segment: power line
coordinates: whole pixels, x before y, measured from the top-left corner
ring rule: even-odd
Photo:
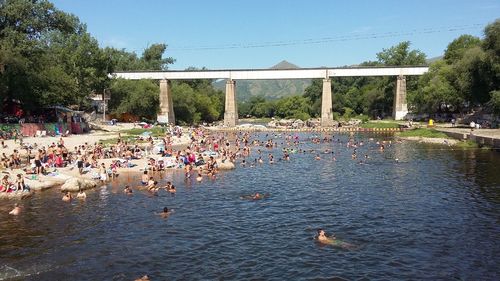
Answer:
[[[292,40],[271,41],[255,43],[237,43],[218,45],[194,46],[184,46],[168,48],[168,51],[193,51],[214,50],[237,49],[259,48],[291,46],[298,45],[307,45],[349,41],[386,38],[390,38],[404,36],[409,36],[423,34],[428,34],[450,32],[473,29],[485,26],[485,24],[478,24],[461,25],[433,28],[416,29],[401,31],[393,31],[381,33],[358,34],[342,35],[319,38],[312,38]]]

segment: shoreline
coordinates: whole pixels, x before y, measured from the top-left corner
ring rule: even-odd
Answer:
[[[58,187],[63,191],[76,192],[80,189],[84,190],[97,187],[101,181],[96,178],[96,167],[86,174],[80,174],[74,163],[65,167],[59,168],[47,168],[47,175],[36,175],[27,173],[22,169],[3,169],[0,174],[8,174],[12,179],[18,174],[22,174],[26,183],[32,191],[16,194],[0,193],[0,198],[19,199],[29,197],[36,192]],[[209,134],[220,132],[232,133],[243,132],[283,132],[336,133],[366,133],[391,134],[397,139],[424,143],[456,146],[463,141],[449,136],[445,138],[434,138],[415,136],[402,137],[396,133],[408,130],[404,128],[372,128],[350,127],[326,128],[286,128],[244,127],[231,128],[217,127],[202,127]],[[100,131],[94,131],[85,135],[72,135],[62,138],[66,147],[70,150],[75,147],[86,143],[92,145],[101,141],[112,139],[117,139],[121,131],[127,129],[133,124],[122,124],[118,126],[113,126],[112,130]],[[133,167],[118,167],[115,172],[119,175],[141,175],[145,169],[149,169],[148,162],[151,158],[158,160],[162,156],[155,154],[146,154],[140,159],[133,159],[129,161]],[[57,143],[62,137],[48,137],[29,137],[24,139],[25,144],[36,144],[40,147],[47,147],[53,143]],[[172,137],[173,142],[172,147],[175,151],[182,151],[190,146],[191,140],[187,128],[183,137]],[[9,156],[16,148],[25,163],[27,150],[20,147],[19,142],[14,144],[14,140],[5,140],[6,148],[2,148],[2,152]],[[120,157],[97,159],[98,164],[103,163],[107,168]],[[235,169],[234,163],[222,163],[220,156],[215,160],[220,164],[222,170]],[[164,172],[184,171],[176,165],[173,167],[165,167]],[[174,162],[175,157],[163,157],[164,161]],[[125,135],[121,138],[135,138],[138,136]],[[203,155],[205,162],[209,156]],[[30,170],[30,165],[24,167]]]
[[[397,138],[403,140],[412,141],[416,141],[420,143],[437,144],[452,146],[454,146],[461,142],[460,141],[456,139],[450,138],[438,138],[420,137],[416,137],[412,136],[406,137],[398,136],[396,135]]]

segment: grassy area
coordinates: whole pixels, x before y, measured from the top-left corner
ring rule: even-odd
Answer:
[[[150,129],[136,128],[121,131],[122,134],[136,136],[140,135],[145,132],[151,132],[153,137],[161,137],[165,135],[165,128],[161,127],[154,127]]]
[[[138,140],[134,137],[125,137],[121,140],[126,141],[129,145],[133,145],[138,144],[140,145],[146,143],[148,142],[144,140],[145,141]],[[99,140],[99,143],[101,143],[105,146],[108,146],[117,144],[118,138],[110,138],[112,139],[107,139]]]
[[[273,119],[271,118],[241,118],[239,119],[240,123],[267,123],[271,121]]]
[[[434,129],[424,128],[417,128],[419,129],[410,130],[402,132],[401,131],[398,135],[402,137],[416,137],[435,138],[449,138],[445,133],[438,131]]]
[[[399,128],[399,123],[395,122],[389,122],[391,121],[385,122],[373,122],[371,121],[360,125],[361,128]]]

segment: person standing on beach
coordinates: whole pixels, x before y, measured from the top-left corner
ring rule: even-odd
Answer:
[[[42,151],[39,149],[37,153],[36,152],[34,160],[35,162],[35,168],[36,174],[40,174],[42,170],[41,157]]]
[[[81,154],[80,151],[78,151],[76,163],[77,163],[77,166],[79,170],[79,171],[80,176],[83,172],[83,159]]]
[[[107,173],[106,168],[104,163],[101,163],[100,167],[99,168],[99,174],[101,182],[103,183],[107,181]]]

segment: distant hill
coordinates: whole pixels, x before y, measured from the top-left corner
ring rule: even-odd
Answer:
[[[436,56],[438,57],[429,58],[425,61],[429,64],[442,59],[445,57],[443,56]]]
[[[286,96],[297,95],[302,95],[304,91],[311,83],[311,79],[295,79],[291,80],[240,80],[236,81],[236,92],[238,101],[246,101],[255,96],[263,96],[267,99],[278,99]],[[284,60],[269,69],[298,69],[298,66]],[[218,89],[225,90],[225,80],[221,80],[214,82],[214,87]]]
[[[300,67],[285,60],[284,60],[269,68],[272,69],[299,69]]]

